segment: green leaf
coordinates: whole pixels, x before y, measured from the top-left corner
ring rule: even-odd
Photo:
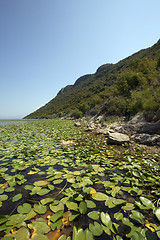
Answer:
[[[34,211],[38,213],[39,214],[44,214],[47,210],[47,206],[46,205],[38,204],[34,204]]]
[[[101,216],[100,214],[101,218],[101,220],[104,225],[110,228],[112,224],[112,222],[109,214],[107,213],[101,212]]]
[[[18,240],[24,240],[29,239],[30,234],[29,230],[25,227],[21,227],[16,233],[12,234],[15,239]]]
[[[132,210],[130,215],[130,219],[131,217],[134,221],[135,220],[140,223],[143,224],[145,223],[145,219],[143,214],[137,211],[133,210]]]
[[[66,240],[66,235],[63,234],[63,235],[58,238],[58,240]]]
[[[92,233],[94,236],[98,236],[102,235],[103,231],[102,227],[101,226],[98,222],[94,222],[94,224],[89,223],[91,224],[89,224],[89,229]]]
[[[109,197],[105,194],[101,192],[97,192],[93,194],[92,193],[92,198],[95,200],[100,201],[104,201],[108,199]]]
[[[77,218],[80,214],[79,212],[74,211],[70,214],[69,219],[69,221],[72,221]]]
[[[0,195],[0,201],[4,201],[8,199],[8,196],[4,194],[5,195]]]
[[[34,186],[39,187],[45,186],[48,185],[48,181],[44,180],[39,180],[41,181],[37,181],[33,183]]]
[[[49,189],[44,188],[39,190],[38,189],[37,194],[41,196],[44,195],[48,194],[50,191]]]
[[[37,212],[36,214],[32,208],[31,210],[26,216],[24,220],[26,221],[31,219],[35,217],[37,214]]]
[[[127,202],[125,201],[127,200],[119,199],[114,199],[113,202],[113,204],[117,205],[121,205]]]
[[[114,218],[117,220],[122,220],[123,218],[123,214],[119,212],[118,212],[114,214]]]
[[[63,210],[64,212],[64,205],[61,201],[59,204],[55,206],[56,205],[50,204],[49,206],[51,210],[51,211],[56,212],[60,210]]]
[[[126,203],[126,205],[121,207],[123,210],[133,210],[135,208],[134,204],[130,203]]]
[[[87,214],[89,218],[96,220],[100,219],[99,218],[100,212],[98,211],[93,211],[91,212],[90,212]]]
[[[49,240],[49,238],[45,235],[41,234],[37,234],[37,233],[33,235],[31,239],[32,240]]]
[[[50,219],[50,221],[55,222],[60,218],[63,216],[64,211],[62,210],[61,210],[57,212],[53,215],[52,216]]]
[[[43,199],[40,201],[42,205],[46,205],[46,204],[54,202],[54,198],[47,198]]]
[[[140,199],[143,204],[144,205],[148,208],[146,209],[154,209],[155,208],[153,203],[148,199],[142,196],[141,195]]]
[[[160,221],[160,208],[158,208],[155,210],[155,214],[158,220]]]
[[[82,201],[81,203],[80,201],[79,208],[80,213],[84,215],[87,211],[87,205],[85,201]]]
[[[74,202],[68,201],[66,203],[67,208],[72,210],[76,210],[74,211],[78,210],[78,204]]]
[[[140,232],[134,231],[136,232],[133,232],[131,239],[132,240],[144,240],[147,238],[143,237],[143,236]]]
[[[21,193],[16,195],[12,198],[12,202],[14,202],[20,200],[22,198],[22,194]]]
[[[17,210],[18,212],[18,213],[22,214],[26,214],[30,212],[31,210],[31,205],[27,203],[22,204],[24,205],[18,206]]]
[[[94,240],[94,239],[93,235],[91,231],[90,232],[88,228],[86,229],[85,230],[85,239],[88,240]]]
[[[87,208],[95,208],[96,206],[96,205],[93,201],[89,200],[85,200],[85,201],[87,204]]]

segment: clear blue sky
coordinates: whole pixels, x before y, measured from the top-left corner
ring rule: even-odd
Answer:
[[[23,117],[32,112],[55,97],[57,93],[61,88],[74,83],[77,78],[85,74],[94,73],[99,66],[106,63],[115,63],[132,54],[140,50],[151,46],[159,40],[160,36],[160,0],[54,0],[0,0],[0,118],[8,118]]]

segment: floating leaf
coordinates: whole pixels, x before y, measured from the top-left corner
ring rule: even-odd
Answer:
[[[94,222],[94,224],[89,223],[91,224],[89,224],[89,229],[92,233],[94,236],[98,236],[102,235],[103,231],[102,227],[101,226],[98,222]]]
[[[131,239],[132,240],[144,240],[147,238],[143,237],[143,236],[140,232],[134,231],[136,232],[133,232]]]
[[[95,200],[100,201],[104,201],[108,199],[109,197],[105,194],[101,192],[97,192],[94,194],[92,194],[92,198]]]
[[[32,240],[50,240],[46,235],[40,234],[34,234],[31,239]]]
[[[80,213],[84,215],[87,211],[87,205],[85,201],[81,201],[79,205],[79,209]]]
[[[101,212],[101,216],[100,214],[101,218],[101,220],[104,225],[110,228],[112,224],[112,222],[109,214],[107,213]]]
[[[31,210],[26,216],[24,220],[26,221],[31,219],[35,217],[37,214],[38,213],[34,213],[36,212],[32,209]]]
[[[27,203],[22,204],[24,205],[18,206],[18,207],[17,209],[18,213],[22,214],[26,214],[30,212],[31,208],[31,205]]]
[[[47,206],[46,205],[38,204],[34,204],[34,211],[38,213],[39,214],[44,214],[47,210]]]
[[[89,218],[90,217],[91,219],[98,220],[99,218],[100,212],[98,211],[94,211],[90,212],[87,214]]]
[[[87,204],[87,208],[95,208],[96,206],[96,205],[93,201],[89,200],[85,200],[85,201]]]
[[[143,214],[137,211],[133,210],[132,210],[130,215],[130,219],[131,218],[137,221],[142,224],[144,224],[145,223],[144,216]]]
[[[43,188],[45,189],[41,189],[37,191],[37,194],[41,196],[44,195],[48,194],[50,191],[49,189]]]
[[[43,199],[40,201],[42,205],[47,205],[45,204],[52,203],[54,200],[54,198],[46,198],[44,199]]]
[[[8,196],[4,194],[5,195],[0,195],[0,201],[4,201],[8,199]]]
[[[53,215],[52,216],[50,219],[50,221],[55,222],[60,218],[63,216],[64,211],[62,210],[61,210],[57,212]]]
[[[133,210],[135,208],[134,204],[130,203],[126,203],[126,205],[121,208],[124,210]]]
[[[69,221],[72,221],[76,219],[80,214],[79,212],[74,211],[70,214],[69,219]]]
[[[122,220],[123,218],[123,214],[119,212],[118,212],[114,214],[114,218],[117,220]]]
[[[53,181],[53,184],[56,184],[54,185],[59,184],[63,182],[63,179],[57,179]]]
[[[34,229],[34,231],[37,235],[37,233],[40,234],[45,234],[49,232],[50,230],[50,228],[45,221],[37,221],[33,222],[27,226],[31,229]]]
[[[39,181],[35,181],[33,184],[34,186],[39,187],[45,186],[49,184],[49,182],[45,180],[41,180]]]
[[[140,199],[143,204],[148,208],[146,209],[154,209],[155,208],[153,203],[148,199],[142,196],[141,195]]]
[[[90,232],[88,228],[86,229],[85,230],[85,239],[88,240],[94,240],[94,239],[93,235],[91,231]]]
[[[16,195],[12,198],[12,202],[14,202],[20,200],[22,198],[22,194],[21,193]]]
[[[117,205],[121,205],[127,202],[125,201],[127,200],[119,199],[114,199],[113,202],[113,204]]]
[[[13,234],[12,234],[15,239],[18,240],[24,240],[29,239],[30,234],[29,230],[25,227],[21,227],[20,229]]]
[[[78,204],[74,202],[67,201],[66,204],[67,208],[72,210],[76,210],[74,211],[78,210]]]
[[[60,210],[63,210],[64,212],[64,205],[61,201],[59,204],[55,206],[56,205],[51,204],[49,205],[51,210],[51,211],[56,212]]]
[[[155,210],[155,214],[158,220],[160,221],[160,208],[158,208]]]

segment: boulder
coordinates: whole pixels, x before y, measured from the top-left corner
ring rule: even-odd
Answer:
[[[79,127],[81,126],[81,123],[80,122],[76,122],[75,121],[74,126]]]
[[[151,146],[156,145],[160,145],[160,135],[154,134],[151,135],[149,134],[142,133],[140,134],[137,133],[131,137],[135,142],[142,144]]]
[[[121,145],[125,143],[127,143],[131,140],[130,139],[128,135],[116,132],[112,133],[109,133],[107,144],[108,142],[108,144]]]

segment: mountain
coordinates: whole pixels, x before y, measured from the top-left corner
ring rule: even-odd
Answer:
[[[91,116],[103,114],[107,116],[111,115],[124,116],[130,116],[140,112],[148,113],[149,112],[156,112],[160,107],[160,40],[151,47],[142,50],[122,60],[116,64],[105,64],[99,67],[95,73],[82,76],[76,80],[73,85],[69,85],[63,88],[58,92],[57,96],[45,105],[34,112],[26,116],[25,118],[50,118],[66,116],[77,118],[87,115]]]

